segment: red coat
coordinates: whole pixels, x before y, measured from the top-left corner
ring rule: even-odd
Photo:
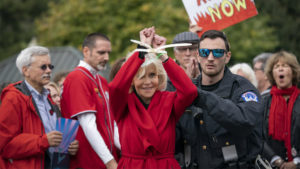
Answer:
[[[112,114],[110,112],[109,100],[108,87],[107,81],[102,77],[98,75],[95,79],[92,74],[88,70],[83,67],[77,67],[75,70],[68,74],[64,82],[61,104],[61,108],[63,116],[67,118],[76,118],[77,115],[88,112],[95,112],[97,128],[103,139],[106,145],[111,152],[115,159],[118,160],[117,155],[117,149],[114,145],[113,139],[114,133],[113,123],[114,119]],[[71,158],[70,168],[99,169],[104,169],[107,167],[105,165],[89,143],[81,127],[79,128],[76,138],[79,142],[80,147],[76,155]]]
[[[183,69],[178,66],[171,58],[163,64],[166,71],[173,84],[177,88],[177,92],[157,91],[154,94],[147,110],[145,108],[138,98],[134,93],[128,94],[133,78],[143,61],[138,57],[138,53],[136,51],[122,67],[114,79],[110,84],[110,99],[113,110],[119,128],[121,148],[121,153],[122,155],[118,165],[118,169],[128,168],[129,169],[181,169],[174,157],[175,145],[175,125],[187,106],[189,106],[197,96],[197,89],[190,79],[188,78]]]
[[[33,99],[27,87],[24,87],[25,83],[18,82],[14,84],[11,84],[3,90],[1,97],[2,103],[0,109],[0,152],[5,164],[8,169],[15,168],[19,169],[23,168],[38,169],[44,168],[44,158],[45,152],[49,146],[47,138],[43,125],[35,108],[33,103]],[[53,103],[49,96],[50,101]],[[16,86],[19,88],[18,90]],[[20,88],[22,92],[19,90]]]

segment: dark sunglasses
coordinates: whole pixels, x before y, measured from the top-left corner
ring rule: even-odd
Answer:
[[[208,57],[211,51],[212,53],[215,58],[219,58],[224,56],[224,53],[228,52],[224,49],[199,49],[199,55],[202,57]]]
[[[46,65],[48,64],[44,64],[40,67],[42,70],[46,70],[47,68],[47,67],[51,70],[55,67],[51,64]]]

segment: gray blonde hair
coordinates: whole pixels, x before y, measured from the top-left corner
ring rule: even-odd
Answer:
[[[150,67],[150,66],[154,66],[157,73],[159,82],[158,85],[158,90],[163,91],[166,89],[167,83],[167,74],[162,64],[161,60],[157,59],[155,54],[149,53],[145,55],[145,62],[142,64],[137,73],[135,76],[136,77],[139,79],[145,75],[146,71],[146,69]],[[131,93],[133,91],[133,87],[132,85],[129,92]]]
[[[16,65],[21,74],[23,74],[22,69],[23,67],[28,66],[33,62],[33,56],[39,56],[48,55],[50,57],[49,49],[45,47],[39,46],[31,46],[33,47],[24,48],[18,56],[16,60]]]
[[[55,82],[50,81],[48,84],[47,84],[43,86],[47,89],[49,89],[49,87],[55,88],[54,89],[58,92],[56,93],[60,94],[60,90],[58,86],[57,86]]]

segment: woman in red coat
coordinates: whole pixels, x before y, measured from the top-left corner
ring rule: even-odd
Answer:
[[[153,57],[144,57],[143,53],[135,52],[124,64],[114,79],[110,84],[110,99],[112,107],[119,129],[121,148],[121,158],[118,165],[118,169],[181,169],[174,157],[175,143],[175,125],[177,121],[183,113],[186,107],[190,105],[197,96],[197,89],[182,69],[170,58],[165,55],[160,56],[160,60]],[[166,39],[155,34],[154,27],[144,29],[140,33],[140,37],[141,41],[150,45],[157,47],[165,44]],[[165,91],[167,77],[166,73],[178,91],[172,92]]]

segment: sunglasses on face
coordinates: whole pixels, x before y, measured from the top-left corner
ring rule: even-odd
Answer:
[[[39,67],[43,70],[46,70],[47,68],[48,67],[51,71],[54,67],[54,65],[50,64],[46,65],[48,64],[44,64],[41,66]]]
[[[202,57],[208,57],[211,51],[212,53],[215,58],[219,58],[224,56],[224,53],[226,53],[226,50],[224,49],[199,49],[199,55]]]

